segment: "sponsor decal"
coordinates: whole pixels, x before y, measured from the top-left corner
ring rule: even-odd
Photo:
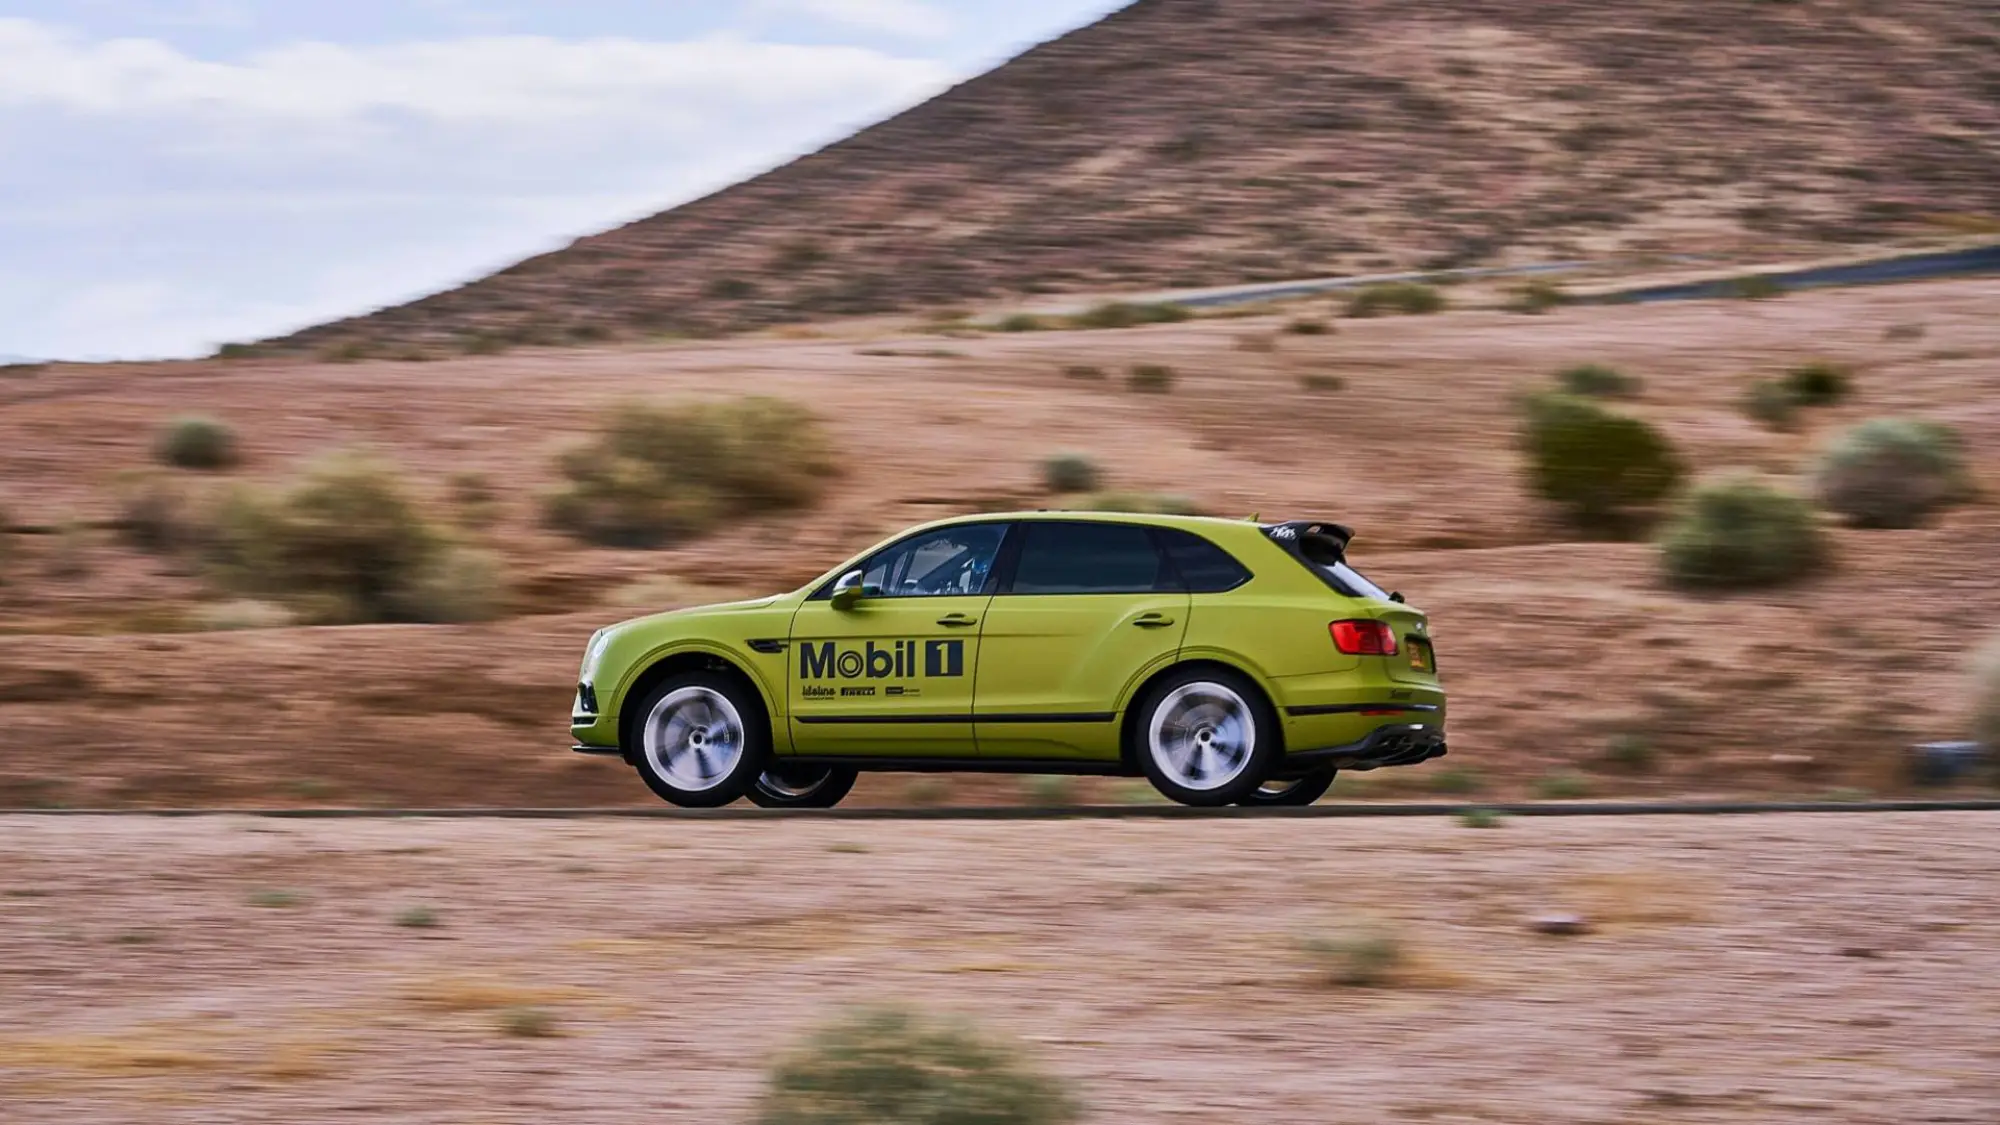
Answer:
[[[930,678],[959,678],[965,675],[965,642],[961,640],[899,640],[883,645],[871,640],[860,647],[842,647],[833,641],[799,644],[798,676],[802,680],[872,680]]]
[[[839,695],[844,698],[861,697],[872,697],[876,695],[877,689],[873,686],[858,687],[850,686],[844,686],[839,689]]]
[[[803,688],[803,698],[808,699],[830,699],[835,697],[837,693],[832,687],[809,685]]]

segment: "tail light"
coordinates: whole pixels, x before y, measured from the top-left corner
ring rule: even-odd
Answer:
[[[1332,639],[1339,652],[1348,655],[1393,656],[1399,653],[1398,641],[1391,624],[1376,620],[1361,619],[1331,622],[1329,628]]]

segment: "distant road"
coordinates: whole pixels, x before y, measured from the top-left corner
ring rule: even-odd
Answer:
[[[1761,278],[1786,290],[1865,285],[2000,272],[2000,242],[1989,245],[1899,254],[1864,260],[1796,266],[1745,266],[1718,276],[1595,292],[1574,298],[1587,303],[1613,303],[1725,298],[1736,296],[1742,279]],[[1603,264],[1589,261],[1562,261],[1518,266],[1340,276],[1142,293],[1024,307],[1021,311],[1044,316],[1074,315],[1112,299],[1135,303],[1170,303],[1198,309],[1215,308],[1300,297],[1390,283],[1555,275],[1578,272]]]

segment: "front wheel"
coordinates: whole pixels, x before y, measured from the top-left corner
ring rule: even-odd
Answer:
[[[1276,716],[1257,688],[1241,675],[1219,669],[1195,668],[1168,676],[1144,695],[1131,728],[1134,754],[1150,781],[1164,795],[1187,806],[1216,807],[1239,803],[1267,780],[1283,751]]]
[[[673,677],[652,690],[640,702],[631,734],[634,766],[650,789],[663,799],[680,807],[707,808],[724,806],[743,796],[762,772],[769,755],[769,740],[763,710],[753,688],[728,677],[703,672]]]
[[[748,792],[749,799],[757,806],[765,808],[822,809],[835,807],[850,791],[858,778],[857,770],[845,767],[797,765],[773,762],[755,781]]]
[[[1243,807],[1303,807],[1313,805],[1332,787],[1338,771],[1331,768],[1322,768],[1295,779],[1269,779],[1238,802]]]

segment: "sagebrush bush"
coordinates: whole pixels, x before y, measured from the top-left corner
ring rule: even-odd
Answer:
[[[1012,1048],[985,1037],[963,1025],[936,1021],[902,1010],[885,1008],[859,1012],[821,1029],[774,1065],[756,1113],[758,1125],[1061,1125],[1078,1120],[1082,1109],[1061,1083],[1034,1070]]]
[[[1289,322],[1284,330],[1292,335],[1315,336],[1331,334],[1337,331],[1331,323],[1325,320],[1316,318],[1301,318]]]
[[[1973,718],[1973,737],[1991,752],[2000,752],[2000,635],[1996,635],[1974,657],[1972,668]]]
[[[1750,476],[1736,476],[1700,485],[1685,502],[1677,516],[1665,527],[1659,541],[1663,568],[1670,583],[1688,588],[1733,589],[1772,586],[1802,580],[1824,568],[1829,555],[1825,533],[1810,503]]]
[[[117,528],[120,537],[130,546],[148,554],[165,555],[200,546],[205,541],[203,515],[196,499],[182,483],[171,475],[150,471],[136,471],[119,476],[115,486],[118,507]]]
[[[1187,497],[1169,494],[1122,492],[1099,492],[1083,498],[1075,505],[1075,510],[1158,515],[1202,515],[1202,511],[1196,503]]]
[[[1825,361],[1815,361],[1796,366],[1785,373],[1784,385],[1796,403],[1802,406],[1830,405],[1846,398],[1852,390],[1852,371],[1846,366]]]
[[[1105,378],[1105,373],[1103,369],[1095,365],[1067,365],[1063,370],[1063,375],[1067,378],[1075,380],[1101,380]]]
[[[1306,952],[1316,960],[1330,983],[1344,987],[1379,987],[1390,983],[1405,959],[1405,952],[1399,937],[1385,930],[1365,929],[1334,936],[1308,940],[1305,944]]]
[[[1087,492],[1097,488],[1101,479],[1101,473],[1096,463],[1087,457],[1076,454],[1061,454],[1045,459],[1042,468],[1043,482],[1047,491],[1055,493],[1072,493]]]
[[[1643,388],[1643,380],[1602,364],[1584,364],[1565,369],[1557,374],[1557,382],[1567,394],[1590,397],[1637,397]]]
[[[1534,395],[1525,405],[1526,422],[1521,438],[1529,459],[1532,485],[1539,494],[1559,506],[1574,525],[1589,532],[1622,533],[1642,524],[1655,506],[1672,494],[1685,475],[1682,460],[1659,431],[1641,419],[1610,411],[1587,399],[1555,394]]]
[[[1518,289],[1508,307],[1513,311],[1531,315],[1538,315],[1569,303],[1571,296],[1559,285],[1545,279],[1530,280]]]
[[[1193,311],[1181,305],[1168,303],[1138,304],[1115,302],[1097,306],[1072,318],[1071,323],[1074,327],[1088,329],[1116,329],[1185,321],[1193,317]]]
[[[725,515],[747,515],[806,507],[818,498],[824,479],[835,467],[813,416],[792,402],[754,397],[731,401],[673,407],[634,405],[615,411],[603,421],[597,437],[564,453],[558,466],[567,483],[547,500],[546,516],[552,525],[584,541],[610,546],[655,547],[707,531]]]
[[[1962,447],[1954,431],[1941,424],[1919,420],[1892,418],[1870,420],[1839,435],[1820,458],[1813,479],[1821,504],[1856,526],[1870,528],[1902,528],[1920,526],[1931,514],[1969,497],[1970,483]]]
[[[1005,317],[997,326],[1000,331],[1011,333],[1043,331],[1047,326],[1041,317],[1024,313],[1017,313]]]
[[[163,463],[180,468],[200,470],[218,470],[233,467],[240,462],[240,452],[235,432],[223,422],[207,417],[188,416],[174,419],[162,430],[155,444],[156,458]]]
[[[1127,379],[1128,389],[1141,393],[1169,393],[1177,377],[1171,367],[1157,364],[1142,364],[1132,367]]]
[[[1443,292],[1435,287],[1417,282],[1392,282],[1365,286],[1350,296],[1346,310],[1347,317],[1366,318],[1387,314],[1422,315],[1440,312],[1447,306]]]
[[[1752,383],[1744,395],[1742,405],[1744,412],[1767,427],[1776,430],[1791,430],[1796,423],[1798,404],[1791,390],[1778,380],[1760,379]]]
[[[498,567],[463,552],[426,516],[394,467],[362,456],[340,455],[311,466],[295,483],[279,491],[240,489],[226,499],[216,517],[208,552],[220,583],[241,595],[270,597],[285,602],[307,621],[334,624],[476,619],[491,612],[498,595]]]
[[[1313,392],[1336,392],[1346,388],[1345,378],[1337,374],[1323,373],[1305,373],[1300,376],[1299,382],[1302,389]]]

